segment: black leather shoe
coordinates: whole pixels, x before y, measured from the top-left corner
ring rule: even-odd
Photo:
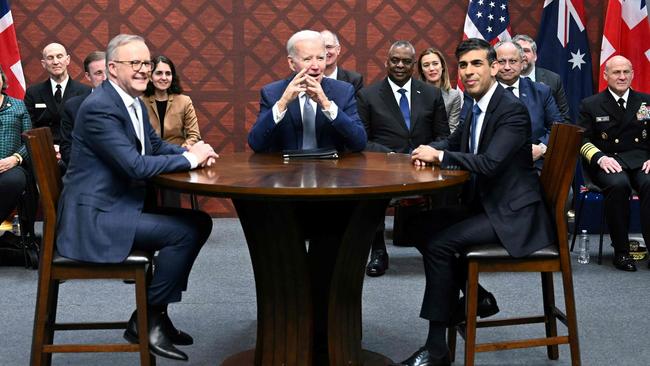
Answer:
[[[367,266],[366,271],[366,275],[373,277],[378,277],[383,275],[388,268],[389,259],[386,250],[381,249],[371,251],[371,259]]]
[[[613,261],[613,265],[618,269],[624,271],[628,271],[632,272],[637,270],[634,259],[629,255],[627,254],[615,254],[614,257]]]
[[[488,294],[478,299],[477,310],[477,315],[481,318],[485,318],[497,314],[500,310],[497,304],[497,302],[493,294],[489,292],[486,293]],[[457,324],[465,321],[466,317],[465,310],[466,310],[465,299],[465,295],[459,299],[457,307],[452,320],[453,324]]]
[[[166,311],[163,313],[164,319],[164,331],[167,337],[171,340],[174,345],[193,345],[193,338],[188,334],[182,331],[177,329],[173,324]],[[128,333],[130,338],[137,340],[138,336],[137,329],[137,313],[135,312],[131,315],[131,319],[127,325],[126,333]]]
[[[149,349],[151,353],[157,356],[177,360],[187,361],[188,357],[184,352],[176,348],[170,339],[165,333],[165,329],[164,312],[149,312],[148,316],[149,344]],[[124,334],[124,338],[131,343],[138,343],[137,326],[137,317],[135,311],[130,320]]]
[[[449,353],[450,352],[446,352],[442,357],[433,357],[428,350],[424,347],[422,347],[407,359],[397,365],[418,366],[450,366],[451,364]]]
[[[163,313],[165,325],[165,332],[174,345],[193,345],[193,338],[188,334],[176,328],[173,324],[166,311]]]

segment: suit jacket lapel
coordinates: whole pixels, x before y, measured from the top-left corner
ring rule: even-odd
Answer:
[[[393,118],[397,121],[401,121],[401,125],[405,131],[409,132],[406,127],[406,123],[388,81],[386,77],[380,91],[380,97],[384,102],[393,115]],[[413,121],[413,118],[410,119]]]
[[[463,108],[465,112],[465,118],[463,121],[463,130],[460,147],[460,151],[465,153],[469,152],[469,141],[471,126],[471,122],[473,117],[472,108],[468,106],[473,105],[473,101],[471,98],[466,100]]]
[[[56,114],[58,114],[58,107],[54,99],[50,82],[50,79],[47,79],[43,85],[43,98],[47,109],[49,109],[51,113]]]
[[[128,110],[122,99],[111,83],[107,80],[108,81],[104,81],[101,87],[106,88],[113,101],[117,107],[122,113],[125,120],[126,125],[127,137],[135,144],[138,151],[141,151],[141,146],[134,127]],[[145,107],[141,105],[143,108]]]
[[[505,89],[498,84],[497,88],[491,98],[486,111],[483,121],[479,139],[478,144],[478,150],[476,151],[481,151],[481,147],[484,140],[491,134],[492,130],[492,126],[491,115],[497,106],[505,91]]]
[[[605,100],[602,106],[609,115],[613,117],[614,121],[610,121],[612,122],[621,123],[624,117],[624,114],[617,102],[611,94],[609,90],[606,88],[604,92]],[[629,107],[629,102],[628,105]]]
[[[302,121],[300,105],[300,98],[296,97],[293,101],[289,103],[287,107],[288,109],[287,114],[288,112],[290,116],[290,120],[294,125],[294,131],[302,131]],[[296,141],[296,145],[299,149],[302,145],[302,133],[295,135]]]
[[[634,92],[631,88],[628,96],[628,100],[624,117],[624,121],[636,122],[637,120],[636,114],[639,109],[641,105],[641,100],[639,96]]]
[[[152,128],[149,122],[148,124],[149,119],[147,109],[143,101],[138,98],[142,112],[143,136],[144,141],[143,141],[145,149],[145,155],[151,155],[152,149],[151,142],[149,138],[149,132]]]

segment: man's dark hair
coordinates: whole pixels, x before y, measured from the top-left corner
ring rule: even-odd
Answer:
[[[89,54],[86,57],[83,62],[83,67],[85,72],[89,73],[89,64],[93,62],[98,61],[105,60],[106,56],[106,53],[102,51],[94,51]]]
[[[175,69],[173,62],[167,57],[163,55],[159,55],[152,59],[153,67],[151,73],[155,71],[159,63],[162,62],[169,65],[172,74],[172,78],[170,86],[167,90],[167,94],[180,94],[184,92],[180,84],[180,81]],[[155,94],[155,88],[151,80],[150,80],[144,93],[145,96],[150,96]]]
[[[461,56],[470,51],[477,50],[486,50],[488,63],[491,64],[496,61],[496,52],[492,46],[486,41],[482,39],[474,38],[469,38],[461,42],[456,49],[455,54],[458,61]]]

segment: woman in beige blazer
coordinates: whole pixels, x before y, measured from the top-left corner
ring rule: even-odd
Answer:
[[[143,99],[148,111],[150,122],[155,131],[166,141],[186,147],[192,145],[201,139],[197,117],[190,97],[184,94],[174,65],[170,59],[162,55],[156,57],[152,60],[154,65],[148,85]]]
[[[170,59],[163,55],[155,57],[152,61],[154,66],[152,71],[150,80],[145,91],[143,99],[147,109],[151,125],[160,136],[165,141],[185,147],[191,146],[201,139],[197,117],[190,97],[184,94],[174,65]],[[181,207],[180,193],[168,190],[161,190],[162,205],[170,207]],[[190,201],[192,208],[197,209],[199,204],[194,195],[190,195]]]

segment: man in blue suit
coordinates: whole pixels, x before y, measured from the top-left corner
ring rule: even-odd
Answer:
[[[349,83],[324,77],[326,65],[326,48],[320,32],[305,30],[296,33],[287,40],[288,64],[295,75],[288,79],[272,82],[261,89],[260,113],[248,136],[249,146],[256,152],[275,152],[288,149],[335,148],[340,151],[358,152],[365,148],[367,140],[366,132],[357,112],[354,87]],[[334,201],[317,205],[309,202],[300,202],[295,204],[296,217],[302,218],[300,226],[304,239],[309,239],[308,256],[314,316],[314,344],[324,348],[314,350],[315,359],[327,358],[327,320],[330,284],[339,244],[347,227],[350,215],[354,210],[354,203],[349,201]]]
[[[333,147],[340,151],[360,151],[365,148],[367,140],[366,132],[357,112],[354,87],[348,83],[324,77],[325,63],[325,47],[319,32],[305,30],[296,33],[287,42],[288,61],[290,69],[296,74],[288,79],[276,81],[265,86],[261,89],[260,111],[256,121],[248,135],[249,146],[256,152],[280,151],[286,149],[305,149]]]
[[[57,249],[62,256],[86,262],[114,263],[123,261],[133,249],[158,252],[154,274],[148,288],[147,298],[149,315],[148,320],[150,351],[158,356],[187,361],[187,355],[173,345],[192,344],[192,338],[174,327],[166,312],[167,304],[180,301],[194,260],[210,233],[212,225],[211,218],[203,212],[181,209],[168,209],[152,212],[144,210],[146,179],[162,173],[189,170],[200,165],[211,165],[217,156],[209,145],[199,142],[188,150],[162,141],[149,125],[146,109],[139,97],[146,88],[152,66],[149,50],[141,36],[118,35],[108,43],[106,61],[109,78],[91,93],[81,105],[72,135],[73,140],[70,161],[58,207]],[[124,336],[130,341],[137,341],[137,320],[134,312]]]
[[[455,257],[468,246],[477,244],[500,243],[512,257],[523,257],[554,243],[554,230],[543,200],[540,183],[531,159],[531,122],[525,106],[494,80],[498,70],[495,51],[487,41],[471,38],[460,43],[456,50],[460,77],[467,94],[472,98],[460,125],[447,139],[420,146],[411,153],[415,165],[437,164],[443,169],[462,169],[471,172],[471,178],[465,186],[461,205],[434,211],[424,227],[424,241],[417,246],[424,258],[426,281],[425,293],[420,315],[429,321],[429,332],[425,345],[400,364],[412,366],[435,366],[451,364],[445,335],[455,309],[459,288],[464,288],[467,270],[466,264]],[[479,309],[483,300],[479,289]]]
[[[510,91],[526,105],[531,121],[532,154],[536,167],[541,170],[543,156],[546,150],[552,123],[565,121],[556,104],[550,87],[544,84],[534,82],[527,78],[520,78],[523,65],[522,61],[524,52],[520,45],[511,41],[502,41],[495,45],[499,67],[497,79],[504,88]]]

